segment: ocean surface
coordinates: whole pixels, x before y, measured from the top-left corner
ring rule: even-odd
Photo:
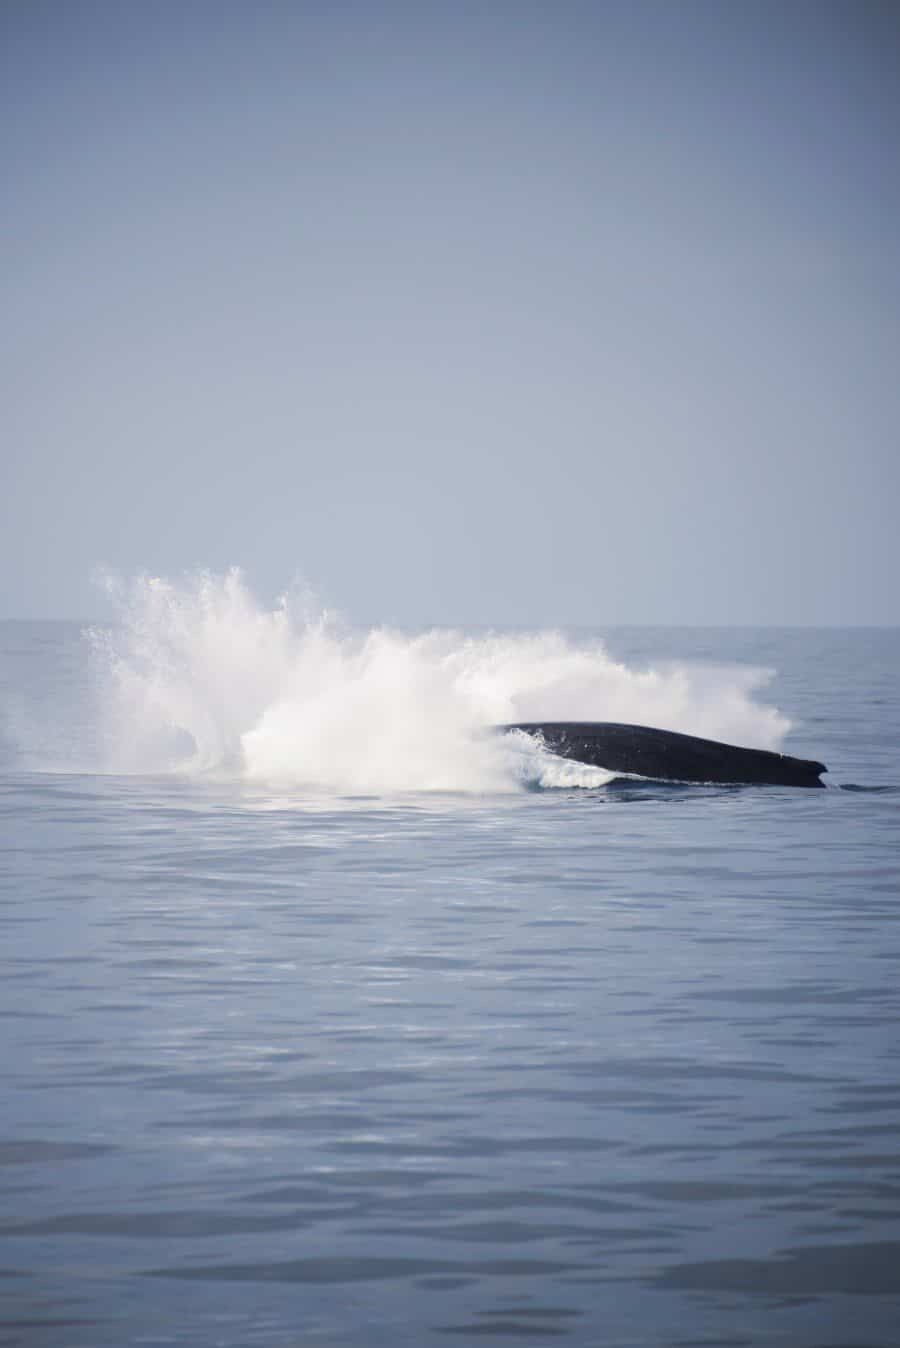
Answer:
[[[215,631],[191,603],[132,613],[112,637],[53,622],[0,624],[2,865],[0,1155],[0,1345],[90,1348],[181,1344],[225,1348],[528,1343],[889,1348],[900,1343],[900,638],[898,630],[614,629],[531,641],[366,648],[295,630],[219,596]],[[447,722],[463,729],[429,762],[429,723],[440,741],[441,700],[460,685],[463,650],[468,688],[505,711],[566,715],[602,714],[608,696],[615,717],[701,730],[731,707],[751,737],[827,763],[829,790],[690,786],[617,779],[554,780],[546,765],[497,776],[448,702]]]

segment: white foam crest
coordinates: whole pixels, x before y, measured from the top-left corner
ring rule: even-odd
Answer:
[[[763,748],[777,748],[789,724],[777,711],[753,700],[768,676],[761,670],[672,667],[636,671],[612,659],[599,641],[576,643],[557,632],[472,636],[440,629],[412,636],[382,627],[355,634],[327,614],[311,612],[308,603],[285,597],[270,611],[257,604],[236,569],[221,577],[207,573],[179,583],[145,577],[111,588],[123,618],[118,628],[90,633],[106,683],[107,739],[110,766],[119,771],[236,772],[261,782],[311,786],[347,793],[410,790],[506,791],[527,784],[568,787],[602,785],[612,774],[557,759],[526,735],[493,735],[495,725],[538,720],[618,720],[652,725]]]

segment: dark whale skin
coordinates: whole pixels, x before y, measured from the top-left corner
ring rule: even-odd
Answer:
[[[674,781],[728,784],[759,784],[804,787],[825,787],[819,775],[827,770],[824,764],[767,751],[729,745],[680,733],[647,727],[605,722],[531,722],[505,726],[504,730],[519,730],[540,737],[550,751],[562,757],[612,771]]]

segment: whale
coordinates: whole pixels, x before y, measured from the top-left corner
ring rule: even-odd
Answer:
[[[732,745],[664,729],[610,722],[570,722],[549,721],[516,723],[501,727],[506,731],[521,731],[535,738],[548,750],[558,756],[615,773],[671,781],[697,783],[770,785],[813,788],[825,786],[819,776],[828,769],[821,762],[802,759],[770,751]]]

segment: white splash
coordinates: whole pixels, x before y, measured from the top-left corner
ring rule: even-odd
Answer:
[[[506,791],[527,784],[600,786],[612,774],[556,759],[525,735],[496,736],[491,727],[520,720],[613,720],[647,724],[763,748],[777,748],[789,724],[776,710],[753,701],[768,676],[764,670],[672,667],[636,671],[612,659],[600,641],[576,643],[557,632],[471,636],[441,629],[410,635],[383,627],[357,634],[326,613],[311,614],[308,603],[284,597],[272,611],[258,606],[236,569],[221,577],[205,573],[181,584],[142,576],[128,587],[112,586],[123,619],[118,629],[90,631],[106,686],[104,699],[109,765],[118,771],[236,772],[262,782],[313,786],[347,793],[410,790]]]

